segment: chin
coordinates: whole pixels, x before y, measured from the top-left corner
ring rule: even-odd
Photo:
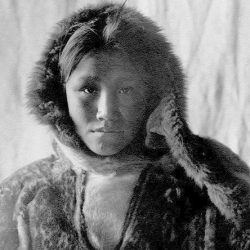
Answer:
[[[116,149],[110,148],[100,149],[102,148],[94,148],[96,149],[91,149],[93,152],[99,155],[104,156],[109,156],[114,155],[120,152],[122,150],[117,150],[117,147]]]
[[[107,144],[101,143],[103,144],[95,145],[92,147],[90,147],[90,150],[99,155],[104,156],[109,156],[114,155],[120,152],[124,147],[125,146],[119,145],[115,145]]]
[[[94,139],[96,140],[85,140],[85,144],[87,145],[90,150],[96,154],[103,156],[111,156],[116,154],[123,150],[127,145],[131,143],[131,140],[128,140],[128,138],[121,137],[105,136],[101,136],[103,137],[98,137]]]

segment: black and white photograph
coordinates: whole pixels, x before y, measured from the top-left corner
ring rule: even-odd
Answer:
[[[235,250],[250,250],[250,1],[243,0],[0,0],[0,139],[0,250]]]

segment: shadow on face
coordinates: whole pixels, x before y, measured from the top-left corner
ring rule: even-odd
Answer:
[[[112,155],[117,153],[131,143],[141,129],[145,122],[148,105],[148,89],[144,82],[125,54],[118,52],[110,52],[106,51],[84,56],[70,76],[66,84],[66,91],[69,113],[75,125],[78,134],[89,149],[95,153],[101,155]]]

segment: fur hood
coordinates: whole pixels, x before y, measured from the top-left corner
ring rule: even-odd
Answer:
[[[143,73],[145,81],[150,83],[154,92],[152,110],[146,125],[145,145],[149,148],[155,150],[169,150],[175,162],[185,170],[187,176],[193,180],[198,186],[206,191],[209,198],[222,214],[238,226],[250,226],[250,171],[246,164],[228,148],[214,140],[200,137],[191,133],[185,119],[185,95],[184,76],[178,59],[173,53],[170,45],[157,27],[152,21],[136,11],[118,4],[105,4],[100,6],[86,8],[61,21],[57,26],[48,43],[42,55],[41,59],[37,64],[33,74],[28,93],[28,103],[31,110],[36,116],[40,122],[50,126],[61,143],[77,151],[88,150],[75,131],[73,123],[69,115],[64,87],[65,81],[62,76],[59,61],[62,51],[73,33],[80,27],[85,26],[92,30],[97,39],[94,47],[100,47],[105,44],[109,46],[118,45],[127,53],[139,72]],[[89,40],[84,49],[84,53],[88,53],[93,45]]]
[[[62,76],[59,61],[63,49],[73,33],[80,27],[85,26],[91,28],[97,37],[93,39],[104,45],[111,46],[118,46],[128,54],[129,58],[138,71],[143,75],[144,81],[151,84],[152,90],[155,94],[151,99],[154,107],[163,98],[171,93],[174,97],[179,115],[184,121],[185,112],[184,78],[180,64],[176,56],[172,53],[171,46],[160,32],[160,30],[152,21],[141,14],[129,8],[125,8],[118,4],[106,4],[96,7],[91,7],[81,10],[58,23],[34,71],[28,93],[28,104],[31,110],[36,116],[41,123],[49,125],[61,142],[76,149],[86,149],[81,141],[74,131],[74,126],[69,116],[64,88],[65,81]],[[93,46],[86,43],[84,53],[88,53],[89,47]],[[95,48],[102,45],[94,45]]]

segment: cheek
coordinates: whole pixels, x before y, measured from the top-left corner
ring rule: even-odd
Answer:
[[[95,119],[96,115],[95,116],[96,112],[96,106],[94,101],[92,100],[87,100],[89,101],[84,100],[80,100],[79,103],[79,111],[80,109],[82,114],[85,118],[85,120],[89,121],[93,121],[91,120]]]
[[[137,128],[142,126],[146,119],[146,113],[147,109],[146,105],[144,101],[140,102],[137,102],[130,106],[126,106],[121,107],[121,112],[124,119],[128,125],[134,129],[138,129]]]
[[[85,124],[93,120],[95,116],[95,106],[93,102],[84,100],[80,97],[75,95],[75,96],[69,99],[68,100],[68,106],[70,115],[76,125],[87,125]]]

